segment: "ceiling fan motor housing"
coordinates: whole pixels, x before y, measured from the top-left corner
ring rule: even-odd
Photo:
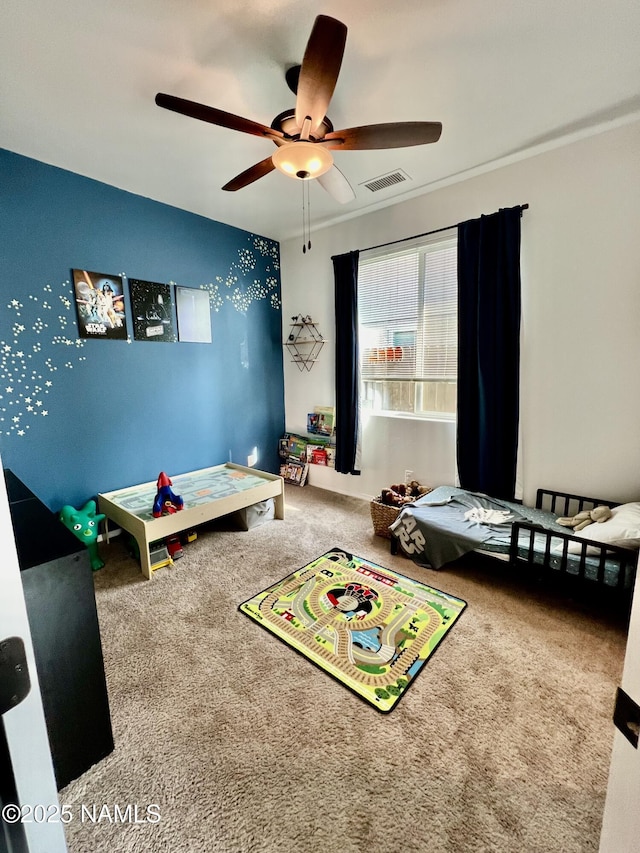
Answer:
[[[281,131],[287,137],[294,139],[300,138],[300,128],[297,126],[295,118],[295,110],[289,109],[281,113],[274,118],[271,124],[271,128]],[[310,135],[310,139],[315,140],[322,139],[328,133],[333,132],[334,127],[331,121],[325,116],[316,131]]]

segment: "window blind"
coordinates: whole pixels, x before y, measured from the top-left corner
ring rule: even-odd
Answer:
[[[438,235],[392,253],[361,257],[358,280],[361,368],[362,379],[455,381],[457,373],[457,238],[450,233]]]

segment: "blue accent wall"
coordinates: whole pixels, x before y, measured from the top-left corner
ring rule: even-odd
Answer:
[[[258,468],[278,472],[277,444],[284,429],[284,398],[281,329],[279,244],[275,241],[144,198],[0,149],[0,452],[4,463],[55,512],[65,503],[78,506],[97,493],[156,479],[161,470],[171,475],[230,461],[246,465],[248,455],[258,449]],[[134,340],[127,278],[204,289],[209,293],[212,344]],[[124,276],[128,340],[79,339],[72,268]]]

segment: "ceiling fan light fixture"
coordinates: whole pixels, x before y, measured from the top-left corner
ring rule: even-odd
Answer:
[[[329,150],[315,143],[303,141],[294,141],[281,146],[273,153],[272,160],[275,167],[284,174],[290,177],[304,180],[319,177],[328,171],[333,165],[333,158]]]

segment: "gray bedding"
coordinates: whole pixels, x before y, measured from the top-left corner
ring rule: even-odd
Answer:
[[[437,569],[473,550],[504,557],[509,551],[512,522],[525,521],[565,535],[570,531],[556,523],[556,516],[547,511],[529,507],[513,502],[499,500],[451,486],[441,486],[404,508],[390,528],[404,549],[419,566]],[[562,540],[557,540],[558,553],[544,554],[546,543],[545,537],[533,536],[533,554],[529,554],[531,541],[528,533],[522,533],[518,555],[544,567],[559,568],[561,561]],[[478,523],[465,518],[465,514],[475,509],[481,516],[483,511],[494,511],[511,516],[506,520],[491,524]],[[619,564],[612,560],[606,560],[604,581],[606,585],[616,585],[619,573]],[[596,580],[598,571],[599,557],[586,557],[585,576]],[[566,570],[568,574],[578,573],[579,557],[568,556]],[[632,583],[633,572],[626,570],[624,585]]]
[[[440,487],[405,507],[390,529],[399,540],[404,550],[419,564],[437,569],[471,551],[488,544],[508,547],[510,536],[510,522],[527,520],[520,505],[496,500],[485,495],[451,487]]]

